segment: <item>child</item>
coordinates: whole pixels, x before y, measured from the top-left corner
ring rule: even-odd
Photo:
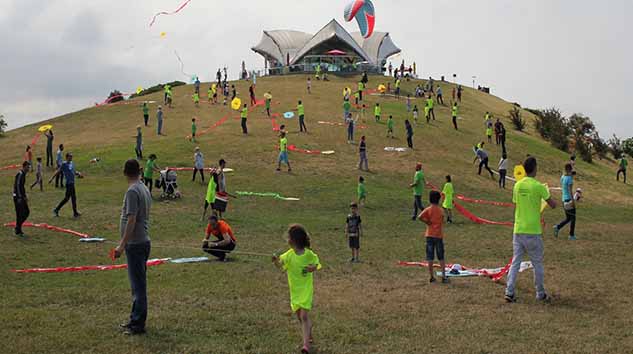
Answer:
[[[247,104],[244,104],[243,108],[240,115],[241,117],[241,126],[243,134],[246,135],[248,134],[247,122],[248,114],[248,109]]]
[[[28,161],[29,163],[29,171],[33,169],[33,163],[32,158],[33,160],[32,154],[32,150],[30,145],[27,145],[26,148],[25,152],[24,161]]]
[[[197,141],[195,140],[197,128],[196,123],[196,117],[192,118],[191,134],[191,138],[190,141],[192,141],[194,143]]]
[[[411,110],[411,99],[410,94],[407,94],[407,98],[406,102],[407,112],[410,112]]]
[[[500,175],[499,180],[499,187],[505,189],[507,171],[509,163],[507,158],[507,154],[503,153],[498,165],[499,175]]]
[[[281,131],[280,133],[280,137],[279,148],[280,151],[278,159],[278,164],[277,171],[280,171],[281,165],[283,163],[285,163],[288,167],[288,172],[291,172],[291,166],[289,162],[288,155],[288,141],[286,137],[286,133],[285,131]]]
[[[418,105],[414,105],[413,111],[413,115],[414,123],[417,124],[418,122],[419,114],[419,110],[417,106]]]
[[[452,120],[455,130],[458,130],[457,121],[458,111],[458,107],[457,102],[454,102],[452,108]]]
[[[428,124],[430,124],[430,108],[427,103],[424,108],[424,112],[427,123]]]
[[[439,261],[442,272],[442,282],[447,283],[449,282],[446,276],[445,271],[444,246],[442,229],[443,219],[443,211],[439,206],[439,202],[441,198],[441,194],[437,191],[431,191],[429,196],[430,206],[423,210],[419,217],[419,219],[427,224],[425,235],[426,239],[426,259],[428,263],[428,267],[430,276],[430,283],[436,282],[433,265],[434,257],[436,254]]]
[[[213,98],[213,91],[211,87],[210,86],[207,92],[208,102],[209,103],[211,103]]]
[[[360,262],[359,258],[360,242],[360,238],[362,233],[361,218],[358,212],[358,207],[357,203],[351,203],[350,206],[351,213],[347,217],[346,222],[345,233],[348,238],[349,242],[349,246],[352,251],[352,257],[350,260],[351,263],[355,263]]]
[[[312,340],[312,324],[308,316],[309,312],[312,308],[313,298],[313,273],[322,268],[318,257],[310,248],[310,239],[304,227],[297,224],[289,226],[288,235],[288,244],[292,248],[280,256],[273,256],[272,260],[275,265],[287,272],[287,276],[290,295],[291,308],[301,323],[303,342],[301,353],[309,354],[310,344]]]
[[[365,123],[366,122],[365,117],[366,110],[366,106],[363,102],[360,112],[360,118],[363,123]]]
[[[43,186],[42,167],[42,159],[41,157],[37,157],[37,164],[35,170],[36,174],[36,178],[35,182],[31,185],[30,189],[32,190],[34,186],[38,185],[38,183],[40,187],[40,191],[43,191]]]
[[[213,83],[215,84],[212,84],[211,88],[213,96],[213,104],[217,104],[218,103],[217,98],[217,84]]]
[[[199,105],[199,93],[197,92],[196,91],[193,95],[193,101],[196,107],[200,106]]]
[[[346,121],[347,125],[347,140],[348,144],[352,144],[354,140],[354,127],[355,123],[350,112],[348,114],[345,121]]]
[[[366,201],[366,196],[367,194],[365,185],[364,181],[365,181],[363,176],[360,176],[359,178],[357,190],[358,205],[360,206],[364,206],[364,204]]]
[[[362,135],[361,140],[359,146],[359,156],[360,158],[358,170],[363,170],[363,166],[364,164],[365,171],[369,171],[368,167],[367,152],[366,141],[366,137]]]
[[[137,135],[135,136],[136,140],[136,144],[135,149],[137,160],[142,160],[143,158],[142,152],[143,148],[142,137],[142,133],[141,126],[137,126]]]
[[[442,194],[444,194],[444,200],[442,206],[445,211],[446,211],[447,215],[447,223],[452,225],[452,215],[453,201],[454,189],[452,184],[452,180],[450,175],[446,175],[446,182],[443,187]]]
[[[393,117],[390,115],[387,122],[387,137],[391,137],[393,140],[394,136],[393,132],[394,126],[394,124]]]
[[[485,123],[486,129],[486,134],[488,141],[488,143],[492,143],[493,125],[493,121],[491,116],[487,114],[487,118]]]
[[[376,103],[374,111],[375,119],[376,122],[380,122],[381,116],[381,108],[379,104],[380,103]]]
[[[312,87],[311,79],[309,76],[307,79],[307,88],[308,94],[311,94],[311,85]]]
[[[270,119],[271,116],[271,114],[270,112],[272,96],[271,95],[269,90],[264,96],[265,96],[265,106],[267,115]]]
[[[158,157],[154,154],[150,154],[143,171],[143,179],[144,183],[148,188],[151,194],[153,186],[153,172],[160,172],[160,168],[156,164],[155,162]]]
[[[201,152],[199,147],[195,147],[194,160],[194,166],[193,171],[192,182],[194,182],[196,177],[196,175],[199,171],[201,178],[203,184],[205,180],[204,173],[204,158],[202,152]]]

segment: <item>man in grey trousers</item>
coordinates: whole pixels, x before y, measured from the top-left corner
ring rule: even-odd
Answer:
[[[158,107],[157,116],[157,133],[158,135],[162,135],[163,118],[163,114],[162,107],[160,106]]]
[[[137,160],[132,159],[125,162],[124,173],[127,179],[128,187],[124,199],[120,223],[121,240],[114,253],[115,258],[119,258],[124,251],[127,259],[129,279],[133,296],[133,303],[129,321],[121,326],[126,335],[137,335],[145,333],[145,324],[147,316],[147,290],[146,263],[149,257],[151,246],[149,234],[149,217],[152,197],[148,189],[140,180],[140,166]]]
[[[556,202],[551,198],[548,188],[535,179],[537,171],[537,160],[533,157],[528,157],[523,164],[527,176],[515,184],[513,192],[513,202],[515,206],[515,217],[513,241],[513,260],[509,271],[505,293],[505,301],[510,302],[516,302],[515,286],[523,255],[527,253],[534,268],[534,279],[537,300],[546,301],[550,299],[545,291],[544,284],[544,268],[543,264],[544,250],[542,236],[541,213],[541,201],[545,200],[552,209],[556,207]]]

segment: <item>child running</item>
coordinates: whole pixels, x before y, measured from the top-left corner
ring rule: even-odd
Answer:
[[[428,267],[430,276],[430,283],[434,283],[436,280],[434,274],[434,262],[435,254],[439,260],[442,273],[442,283],[448,283],[449,281],[445,273],[445,269],[444,248],[442,226],[443,226],[443,211],[439,206],[439,202],[441,198],[441,194],[437,191],[431,191],[430,193],[429,200],[431,205],[422,212],[419,217],[420,220],[427,224],[425,235],[426,241],[426,259],[428,263]]]
[[[352,251],[352,258],[350,259],[350,263],[356,263],[360,262],[359,256],[360,246],[360,238],[362,234],[362,227],[361,225],[362,221],[358,211],[358,203],[350,203],[350,209],[351,213],[347,217],[346,222],[345,233],[348,238],[349,247]]]
[[[451,176],[447,174],[446,178],[446,182],[443,187],[442,193],[444,196],[444,200],[442,206],[446,212],[447,216],[447,223],[452,225],[452,214],[453,202],[454,190]]]
[[[193,97],[193,101],[195,106],[198,107],[199,105],[199,93],[197,92],[195,92],[192,97]]]
[[[363,176],[360,176],[359,179],[357,189],[357,197],[358,205],[360,206],[364,206],[366,199],[367,193],[365,184],[365,180]]]
[[[32,190],[34,186],[38,185],[39,183],[40,191],[43,191],[43,186],[42,165],[42,159],[41,157],[37,157],[37,162],[35,170],[36,178],[35,182],[30,186],[31,191]]]
[[[290,297],[291,309],[297,316],[301,324],[303,341],[301,353],[308,354],[310,350],[310,345],[312,341],[312,323],[309,317],[309,313],[312,309],[313,297],[313,273],[322,268],[318,256],[310,248],[310,238],[304,227],[298,224],[294,224],[289,227],[288,232],[288,244],[292,248],[280,256],[272,256],[273,263],[279,268],[287,272],[288,285],[290,293]]]

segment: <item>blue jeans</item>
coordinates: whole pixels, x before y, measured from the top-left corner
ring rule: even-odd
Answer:
[[[145,324],[147,316],[147,281],[146,272],[147,270],[146,263],[150,255],[151,243],[149,242],[138,244],[130,244],[126,245],[125,250],[127,259],[128,273],[133,299],[133,303],[129,322],[130,328],[141,330],[145,328]]]
[[[163,120],[161,119],[159,119],[157,123],[157,134],[162,134],[162,130]]]
[[[422,196],[420,195],[415,195],[414,198],[414,207],[412,219],[416,220],[419,215],[419,213],[423,211],[424,210],[424,206],[422,202]]]

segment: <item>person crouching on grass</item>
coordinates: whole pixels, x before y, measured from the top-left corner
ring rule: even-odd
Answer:
[[[420,220],[427,224],[425,235],[426,241],[426,259],[428,263],[428,267],[430,276],[430,284],[436,281],[434,274],[434,256],[437,255],[437,259],[439,260],[442,272],[442,283],[448,283],[449,281],[445,273],[445,267],[444,248],[442,226],[443,226],[444,216],[443,212],[439,204],[442,195],[437,191],[431,191],[429,196],[430,206],[423,210],[419,217]]]
[[[355,263],[360,262],[359,256],[360,246],[360,238],[362,234],[361,218],[358,211],[358,203],[350,203],[350,209],[351,213],[347,216],[346,223],[345,232],[349,242],[349,246],[352,251],[352,257],[350,260],[351,263]]]
[[[287,231],[288,237],[288,244],[292,248],[280,256],[273,256],[272,261],[279,268],[287,272],[288,285],[290,292],[290,297],[291,309],[297,316],[301,324],[303,341],[301,353],[308,354],[312,340],[312,323],[309,317],[309,313],[312,309],[313,297],[313,273],[321,268],[319,257],[310,248],[310,238],[304,227],[298,224],[292,224]]]
[[[218,215],[214,213],[209,216],[209,222],[206,231],[202,247],[202,250],[218,258],[218,261],[223,262],[227,260],[227,256],[236,246],[236,240],[233,234],[233,232],[229,224],[222,220],[219,220]],[[214,235],[216,239],[215,241],[209,242],[210,235]]]

